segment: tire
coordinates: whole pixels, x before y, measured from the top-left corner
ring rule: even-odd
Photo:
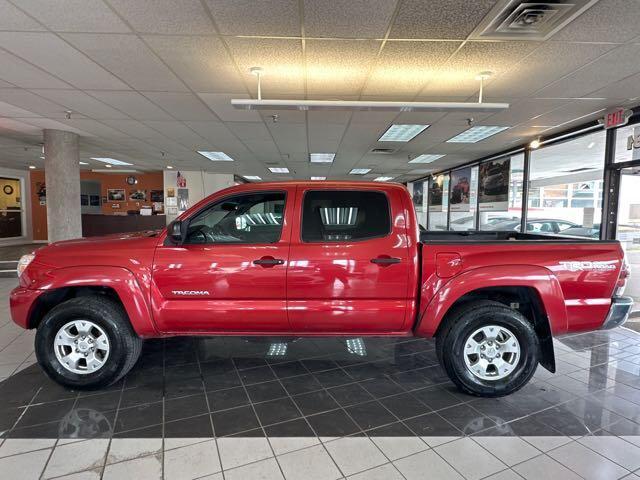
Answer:
[[[39,325],[35,336],[35,350],[38,363],[50,378],[63,386],[80,390],[88,390],[106,387],[118,381],[134,366],[141,352],[142,340],[136,335],[122,306],[110,298],[102,296],[91,296],[71,299],[60,304],[47,313]],[[98,349],[95,353],[96,362],[89,363],[80,357],[75,367],[79,374],[73,371],[63,365],[64,354],[74,349],[73,344],[69,347],[56,345],[56,339],[69,338],[77,343],[83,333],[74,327],[77,323],[96,327],[81,338],[92,338],[86,341],[82,340],[80,347],[89,350],[93,346]],[[86,355],[76,348],[77,356]],[[93,351],[89,351],[88,355],[93,355]],[[105,346],[99,348],[98,343]],[[95,371],[90,371],[95,365]],[[103,334],[107,340],[105,344]],[[70,336],[65,337],[64,332]]]
[[[539,341],[533,326],[526,318],[517,311],[497,302],[483,300],[466,303],[448,314],[436,339],[436,350],[439,359],[448,376],[462,392],[476,396],[489,397],[497,397],[510,394],[523,387],[535,373],[540,353]],[[498,338],[486,334],[481,330],[497,332]],[[503,341],[506,337],[510,341]]]

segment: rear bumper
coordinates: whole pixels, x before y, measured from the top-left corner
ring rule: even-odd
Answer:
[[[34,303],[38,296],[42,294],[42,291],[38,290],[29,289],[21,287],[16,287],[10,294],[10,308],[12,320],[18,325],[25,329],[29,328],[29,319]]]
[[[634,300],[630,297],[613,297],[611,305],[608,314],[601,328],[602,329],[611,329],[623,325],[626,321],[634,304]]]

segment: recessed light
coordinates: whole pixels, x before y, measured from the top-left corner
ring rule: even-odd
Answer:
[[[408,163],[430,163],[446,155],[442,154],[422,154],[409,161]]]
[[[246,179],[246,180],[255,181],[259,181],[263,179],[259,176],[250,175],[246,175],[242,177]]]
[[[386,176],[381,176],[376,178],[372,181],[380,182],[384,182],[389,181],[394,179],[396,177]]]
[[[31,166],[30,164],[29,169],[36,169],[36,167],[32,165]]]
[[[80,160],[79,165],[90,165],[88,164],[90,163],[81,161]]]
[[[233,161],[233,159],[223,152],[203,151],[198,151],[199,154],[207,158],[212,161]]]
[[[44,156],[40,156],[39,158],[44,160],[46,158]]]
[[[170,170],[174,168],[173,166],[169,165],[167,165],[166,168]]]
[[[429,125],[405,124],[392,124],[379,139],[380,142],[407,142],[411,140],[423,131],[429,127]]]
[[[104,166],[107,168],[112,168],[112,165],[108,164]]]
[[[310,158],[310,162],[315,163],[332,163],[334,160],[336,154],[334,153],[310,153],[309,158]]]
[[[534,139],[534,140],[530,142],[529,147],[532,149],[536,149],[540,147],[541,143],[539,139]]]
[[[115,165],[128,166],[133,164],[129,163],[119,160],[107,157],[91,157],[91,159],[105,163],[109,165]]]
[[[313,176],[309,178],[313,181],[321,181],[326,180],[326,177],[324,176]]]
[[[289,169],[285,167],[269,167],[269,170],[273,173],[289,173]]]
[[[508,129],[510,127],[504,126],[474,126],[447,140],[446,143],[475,143]]]
[[[356,175],[363,175],[368,173],[372,170],[369,168],[353,168],[349,173],[349,174]]]

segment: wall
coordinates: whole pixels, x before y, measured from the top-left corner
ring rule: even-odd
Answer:
[[[180,171],[179,173],[186,179],[186,188],[188,189],[189,205],[190,207],[207,196],[220,190],[235,185],[233,174],[221,174],[199,171]],[[167,189],[173,189],[176,195],[178,194],[177,179],[178,170],[164,170],[164,184],[165,202],[167,195]],[[165,207],[167,224],[174,220],[177,215],[170,214]]]
[[[30,218],[31,206],[29,172],[30,171],[5,168],[0,167],[0,177],[17,178],[21,181],[21,186],[22,218],[22,237],[11,239],[0,239],[0,245],[27,243],[32,240],[32,228]]]
[[[137,173],[133,174],[139,182],[135,185],[131,186],[126,183],[126,178],[132,174],[118,174],[100,173],[88,171],[80,171],[80,180],[89,180],[99,182],[101,186],[101,199],[107,197],[107,189],[124,189],[127,199],[131,190],[147,190],[147,201],[141,201],[103,202],[100,211],[104,214],[125,213],[129,210],[138,210],[143,206],[151,206],[150,195],[150,190],[163,190],[163,172]],[[47,240],[47,222],[46,205],[41,205],[38,191],[45,182],[44,170],[32,170],[30,174],[31,195],[33,235],[33,240]],[[119,208],[112,208],[116,204]]]

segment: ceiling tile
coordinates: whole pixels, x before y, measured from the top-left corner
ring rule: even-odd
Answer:
[[[197,147],[205,146],[206,141],[183,123],[176,121],[152,121],[146,120],[144,124],[162,133],[168,138],[180,143],[188,147],[193,147],[195,151]]]
[[[10,53],[0,49],[0,65],[3,65],[0,69],[0,78],[19,86],[23,88],[71,88],[69,84],[32,65]]]
[[[190,93],[158,92],[142,92],[145,96],[166,111],[171,113],[172,116],[178,120],[205,121],[217,121],[217,119],[210,109],[204,103],[200,98]]]
[[[179,34],[210,34],[215,33],[213,25],[202,4],[199,0],[109,0],[109,2],[137,32],[144,33]]]
[[[316,94],[349,95],[356,95],[360,93],[380,48],[381,42],[377,41],[321,40],[306,40],[306,59],[307,89],[309,93]]]
[[[116,33],[129,32],[130,30],[124,22],[101,0],[65,0],[63,6],[58,2],[38,0],[19,0],[18,4],[20,8],[52,30],[62,32],[111,32]]]
[[[65,109],[64,107],[25,90],[17,89],[0,89],[0,101],[2,101],[31,112],[51,118],[63,118],[65,115]]]
[[[129,89],[125,84],[58,37],[52,33],[6,32],[0,32],[0,46],[53,74],[78,88],[87,89]]]
[[[257,78],[249,73],[249,67],[258,66],[264,68],[264,75],[262,79],[262,93],[265,98],[270,95],[281,94],[304,94],[304,71],[302,51],[302,44],[301,40],[280,39],[233,38],[228,38],[227,43],[245,81],[251,90],[257,94]]]
[[[87,91],[90,95],[125,113],[135,120],[169,120],[173,118],[166,112],[139,93],[135,92],[119,91]]]
[[[311,37],[373,38],[384,38],[392,15],[397,3],[397,0],[304,0],[304,11],[305,35]],[[353,21],[357,19],[364,19],[368,21]]]
[[[238,138],[231,131],[223,122],[218,122],[186,121],[184,123],[206,140],[208,141],[211,146],[225,152],[246,152],[246,148]]]
[[[221,34],[228,35],[277,36],[301,36],[300,16],[297,0],[205,0],[210,10]]]
[[[106,119],[123,119],[128,118],[125,114],[81,91],[77,90],[40,89],[33,89],[32,92],[42,97],[52,101],[68,109],[88,117],[99,120]]]
[[[32,31],[45,30],[45,28],[35,20],[31,18],[14,5],[5,0],[0,0],[0,30],[17,31]]]
[[[431,0],[427,3],[422,0],[402,0],[400,7],[390,34],[390,38],[404,38],[409,39],[413,38],[434,39],[465,39],[474,29],[495,4],[497,0]]]
[[[219,93],[246,93],[246,88],[223,44],[217,37],[157,36],[145,36],[144,40],[184,82],[196,92]]]
[[[136,90],[185,91],[186,87],[136,35],[112,34],[76,34],[62,34],[62,37],[93,60],[118,77]]]

